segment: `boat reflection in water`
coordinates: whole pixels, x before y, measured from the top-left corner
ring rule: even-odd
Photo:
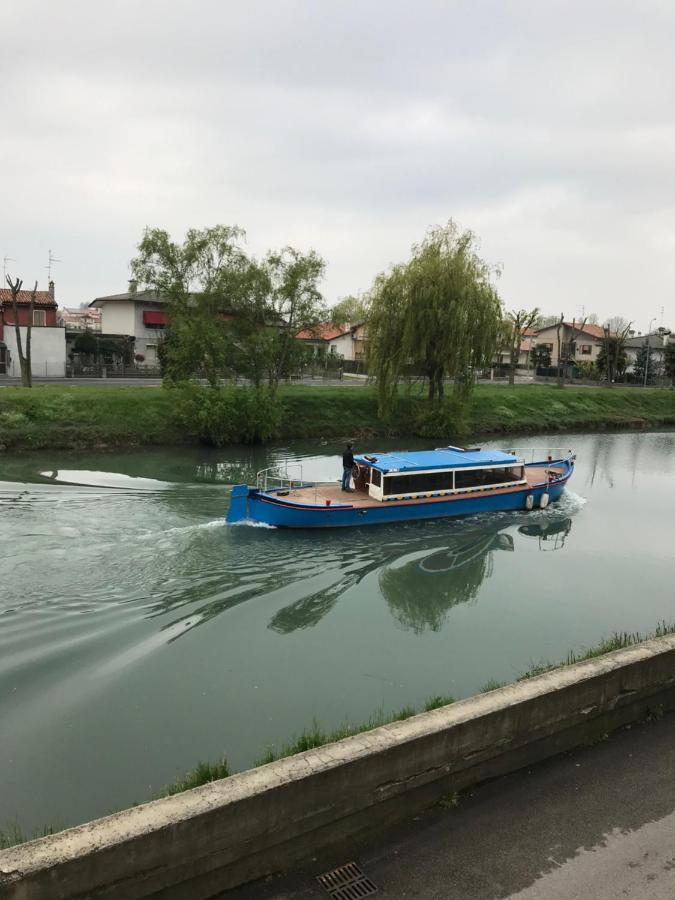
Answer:
[[[475,601],[483,582],[493,574],[494,551],[501,550],[513,552],[515,548],[514,536],[505,530],[513,527],[514,522],[502,524],[458,532],[445,541],[445,545],[400,566],[394,565],[385,566],[379,574],[379,585],[393,616],[406,628],[419,633],[425,630],[439,631],[443,626],[448,613],[454,605]],[[538,538],[541,551],[561,549],[572,527],[572,519],[566,518],[547,518],[543,521],[519,526],[518,533],[524,536]]]
[[[547,520],[543,523],[535,523],[523,525],[518,528],[519,533],[527,537],[534,537],[538,538],[539,544],[539,549],[543,551],[554,551],[563,549],[567,535],[571,532],[572,522],[571,518],[564,518],[558,519]]]
[[[504,532],[507,525],[496,526],[460,531],[446,539],[445,545],[424,556],[398,566],[389,566],[382,569],[379,578],[379,585],[393,615],[403,626],[419,633],[427,629],[437,631],[442,628],[448,611],[455,605],[475,600],[483,581],[492,575],[493,565],[492,550],[514,551],[514,537]]]

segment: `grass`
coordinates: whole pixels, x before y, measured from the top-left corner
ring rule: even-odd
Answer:
[[[18,823],[14,822],[9,824],[5,829],[0,829],[0,850],[6,849],[39,838],[57,833],[62,830],[66,826],[50,824],[34,829],[30,835],[26,834]]]
[[[160,793],[160,797],[169,796],[189,790],[220,779],[226,778],[231,774],[226,756],[215,762],[199,762],[196,767],[177,779]]]
[[[532,662],[528,669],[515,680],[523,681],[563,666],[569,666],[582,661],[594,658],[650,640],[670,634],[675,634],[675,623],[668,623],[664,621],[658,625],[654,631],[643,634],[639,632],[615,632],[608,637],[603,639],[597,644],[579,651],[569,650],[564,662],[554,663],[547,661]]]
[[[387,424],[378,419],[376,390],[372,387],[338,387],[317,385],[282,386],[278,394],[284,412],[277,439],[367,437],[379,435],[410,436],[417,434],[441,438],[461,437],[461,433],[486,434],[652,425],[675,424],[675,391],[664,389],[612,388],[585,388],[526,385],[514,387],[478,385],[460,421],[450,399],[440,414],[432,413],[422,394],[402,390],[398,411]],[[7,449],[79,449],[153,445],[164,446],[197,442],[197,436],[178,424],[172,391],[145,387],[37,385],[31,389],[8,387],[0,388],[0,444]]]
[[[33,388],[7,387],[0,389],[0,443],[8,449],[25,449],[56,448],[77,449],[148,444],[162,445],[180,442],[181,432],[176,426],[172,407],[173,399],[170,392],[157,388],[129,387],[67,387],[52,385],[37,385]]]
[[[397,711],[386,713],[381,707],[366,721],[359,723],[344,722],[332,731],[323,731],[315,718],[311,726],[303,731],[289,742],[278,746],[270,746],[264,754],[253,763],[255,767],[267,764],[290,756],[353,736],[396,721],[402,721],[417,714],[419,710],[409,705]],[[454,702],[454,697],[438,695],[428,699],[423,706],[423,711],[429,711]]]
[[[479,688],[479,693],[487,693],[505,686],[509,682],[494,680],[496,679],[489,679],[484,685]]]

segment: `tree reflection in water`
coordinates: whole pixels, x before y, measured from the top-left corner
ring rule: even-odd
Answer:
[[[427,629],[438,632],[442,627],[449,610],[455,605],[475,600],[483,581],[491,576],[493,569],[492,550],[500,549],[512,552],[514,548],[513,535],[502,533],[507,526],[502,522],[478,529],[467,530],[451,536],[444,547],[402,565],[385,567],[379,575],[379,585],[393,615],[404,627],[419,633]]]

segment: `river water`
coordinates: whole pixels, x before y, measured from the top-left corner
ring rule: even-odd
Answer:
[[[578,469],[560,503],[543,512],[483,515],[460,520],[309,533],[224,524],[229,483],[252,480],[257,469],[283,459],[302,462],[305,478],[338,479],[341,446],[315,442],[276,448],[5,455],[0,460],[0,826],[16,821],[29,831],[45,822],[73,824],[146,799],[199,761],[227,755],[234,769],[245,769],[271,744],[286,741],[316,718],[323,727],[367,718],[379,708],[389,711],[443,692],[459,698],[475,693],[488,679],[511,680],[535,661],[560,659],[616,630],[648,630],[675,617],[675,556],[672,511],[675,506],[675,432],[565,436],[563,443],[578,452]],[[516,441],[520,445],[549,445],[548,437]],[[380,442],[357,448],[364,452],[392,447]]]

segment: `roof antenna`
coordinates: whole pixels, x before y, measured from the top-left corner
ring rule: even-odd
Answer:
[[[12,261],[16,261],[15,259],[4,255],[3,260],[3,275],[2,284],[4,285],[6,281],[7,262]]]
[[[51,281],[51,269],[53,264],[56,263],[61,262],[61,260],[56,258],[53,254],[52,250],[49,248],[48,265],[46,268],[48,269],[48,286]]]

